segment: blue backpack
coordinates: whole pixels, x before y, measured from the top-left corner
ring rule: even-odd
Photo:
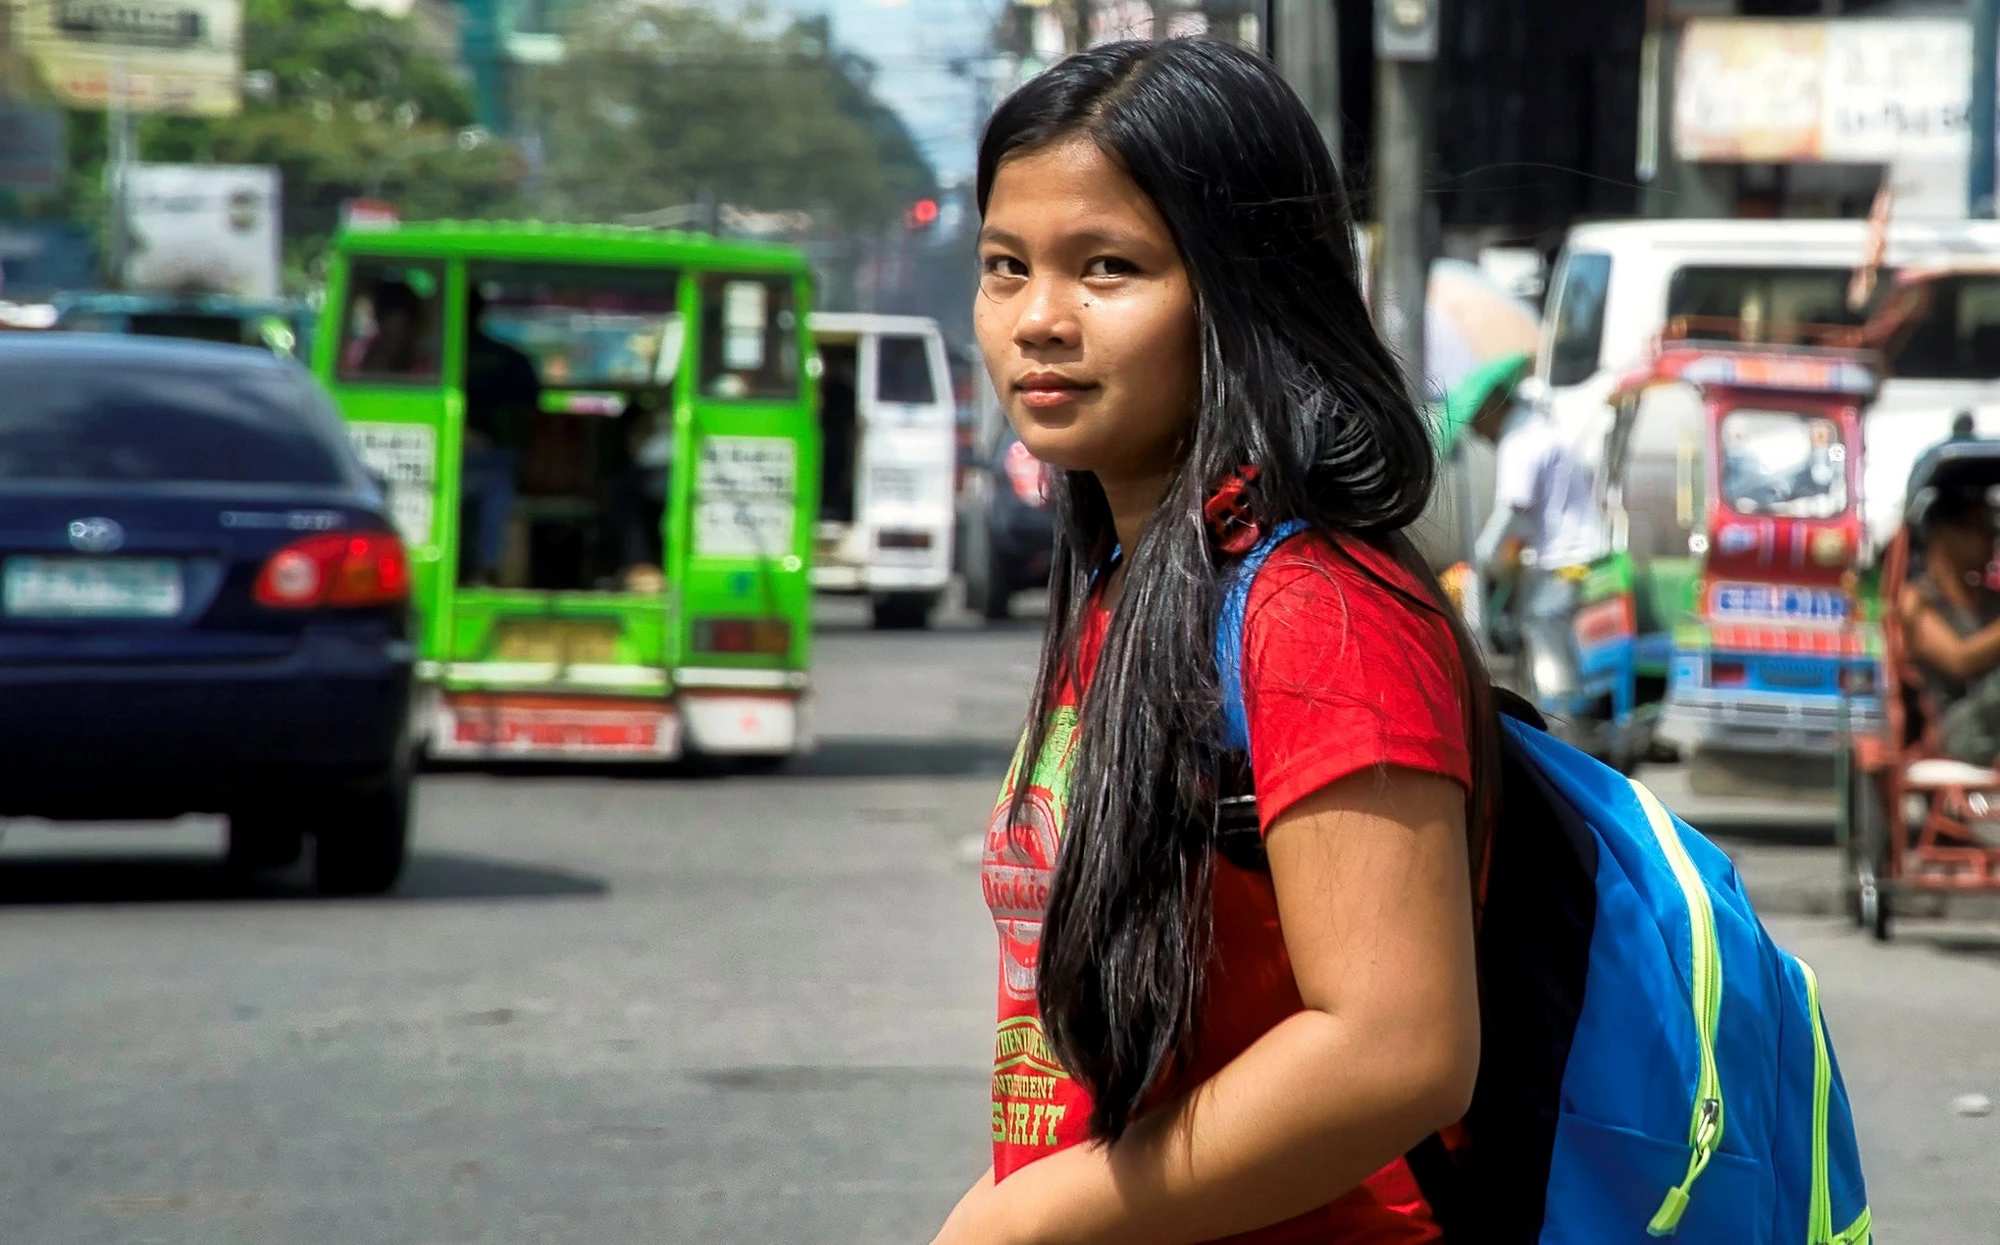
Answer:
[[[1663,1237],[1709,1245],[1866,1245],[1870,1222],[1851,1111],[1820,1010],[1814,972],[1774,944],[1755,915],[1731,861],[1637,783],[1549,736],[1526,703],[1503,696],[1501,808],[1493,834],[1477,947],[1482,1003],[1482,1060],[1459,1146],[1430,1137],[1408,1160],[1448,1240],[1554,1245],[1608,1245]],[[1303,528],[1286,523],[1242,559],[1227,581],[1216,640],[1227,752],[1248,756],[1248,731],[1242,693],[1242,638],[1250,585],[1272,548]]]

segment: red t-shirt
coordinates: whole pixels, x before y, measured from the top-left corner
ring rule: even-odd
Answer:
[[[1470,787],[1462,668],[1449,629],[1354,565],[1416,594],[1425,590],[1383,551],[1358,541],[1345,543],[1345,557],[1317,535],[1291,539],[1272,554],[1253,586],[1246,613],[1243,682],[1256,793],[1263,830],[1300,798],[1365,767],[1392,765],[1445,775]],[[996,1179],[1086,1138],[1089,1095],[1062,1070],[1046,1041],[1035,993],[1039,938],[1064,822],[1078,717],[1073,688],[1057,704],[1045,746],[1031,768],[1022,822],[1010,835],[1004,817],[1024,759],[1017,757],[986,837],[982,882],[1000,941],[999,1024],[992,1089],[992,1128]],[[1269,876],[1236,868],[1217,858],[1213,895],[1215,954],[1209,977],[1198,1062],[1189,1070],[1187,1085],[1206,1080],[1271,1028],[1304,1007],[1292,975]],[[1241,1245],[1355,1245],[1435,1241],[1440,1235],[1406,1165],[1400,1159],[1333,1203],[1292,1220],[1228,1239]],[[1095,611],[1083,643],[1080,665],[1086,683],[1097,660],[1109,614]]]

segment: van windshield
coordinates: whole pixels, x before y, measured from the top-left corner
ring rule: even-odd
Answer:
[[[1667,321],[1685,319],[1685,335],[1690,339],[1782,344],[1809,344],[1811,327],[1856,327],[1863,315],[1848,309],[1847,292],[1853,275],[1850,269],[1834,267],[1785,267],[1685,266],[1676,271],[1667,290]]]
[[[1799,518],[1831,518],[1847,510],[1846,452],[1836,422],[1829,418],[1781,411],[1739,409],[1726,416],[1720,424],[1722,495],[1730,507],[1745,515]]]

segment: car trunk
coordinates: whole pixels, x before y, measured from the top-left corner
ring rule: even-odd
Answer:
[[[0,664],[174,664],[282,658],[294,648],[316,612],[266,608],[253,599],[256,579],[273,554],[300,538],[356,525],[343,490],[245,484],[140,484],[135,483],[5,486],[0,522]]]

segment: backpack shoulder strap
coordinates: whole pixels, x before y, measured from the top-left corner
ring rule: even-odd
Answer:
[[[1280,523],[1227,572],[1215,635],[1216,661],[1222,697],[1224,751],[1248,754],[1249,742],[1242,678],[1243,642],[1249,596],[1255,578],[1265,561],[1280,544],[1309,527],[1305,521],[1294,519]]]

